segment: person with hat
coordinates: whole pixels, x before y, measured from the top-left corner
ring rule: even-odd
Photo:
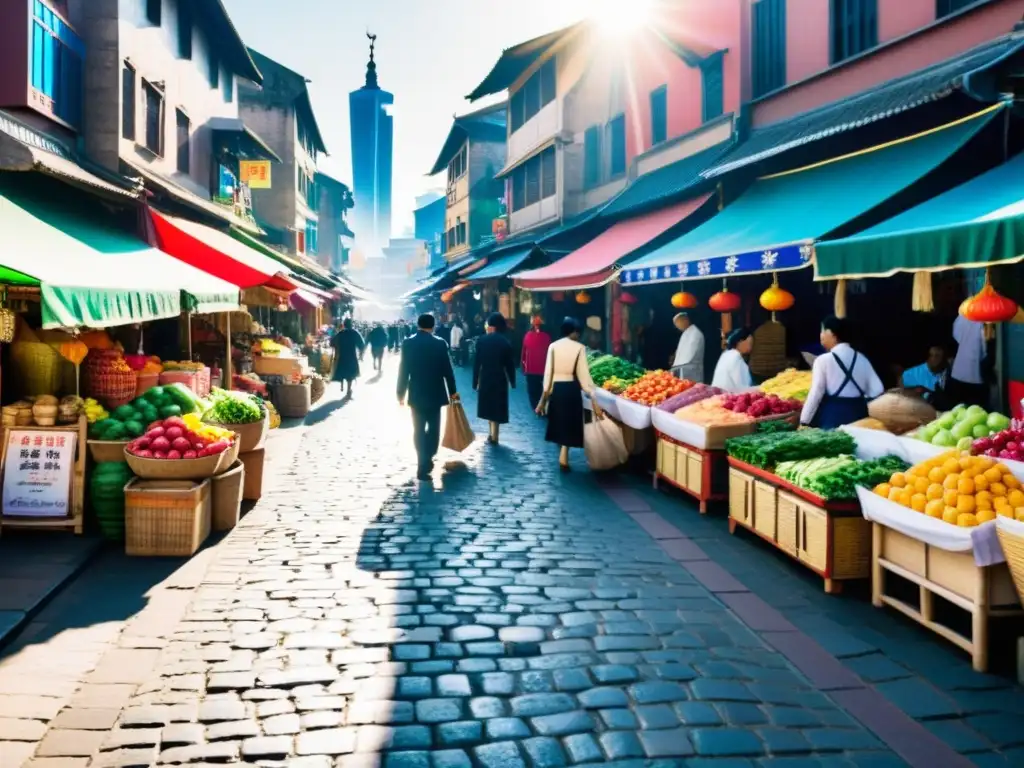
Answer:
[[[544,391],[543,381],[545,365],[548,349],[551,344],[551,337],[543,328],[543,322],[541,316],[534,316],[531,320],[531,328],[523,338],[521,358],[521,367],[526,380],[528,397],[531,409],[536,410]]]
[[[489,422],[490,432],[488,440],[492,445],[498,444],[500,426],[509,422],[509,387],[515,388],[516,381],[513,348],[505,333],[507,326],[505,318],[499,313],[494,313],[487,319],[485,336],[477,342],[473,373],[473,388],[478,394],[477,417]]]

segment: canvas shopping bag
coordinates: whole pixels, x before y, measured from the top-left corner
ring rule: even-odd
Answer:
[[[447,409],[446,420],[441,447],[460,453],[467,449],[474,442],[474,435],[461,402],[451,402]]]
[[[626,462],[629,456],[620,427],[609,418],[596,418],[584,426],[584,451],[590,469],[596,471],[604,471],[616,468]]]

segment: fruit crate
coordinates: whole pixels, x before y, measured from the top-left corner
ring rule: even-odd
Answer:
[[[143,480],[136,477],[125,486],[125,516],[126,554],[134,556],[187,557],[196,552],[209,535],[211,529],[212,497],[210,481]]]
[[[726,456],[723,451],[707,451],[674,439],[657,431],[657,463],[654,481],[655,488],[663,481],[697,499],[700,513],[706,515],[709,502],[724,500],[729,496]]]

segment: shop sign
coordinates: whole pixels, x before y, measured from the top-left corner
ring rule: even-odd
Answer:
[[[271,188],[271,165],[270,161],[262,160],[257,161],[243,160],[239,162],[241,182],[248,184],[250,189],[267,189]]]
[[[4,456],[4,468],[2,510],[4,516],[17,517],[63,518],[70,516],[70,498],[77,440],[77,434],[24,430],[12,430],[8,433]]]
[[[492,221],[492,232],[494,235],[496,241],[500,242],[504,240],[507,235],[508,227],[508,221],[504,218],[497,218]]]

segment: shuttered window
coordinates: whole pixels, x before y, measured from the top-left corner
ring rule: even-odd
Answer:
[[[707,122],[721,116],[724,110],[723,55],[715,54],[701,63],[702,81],[702,113],[703,121]]]
[[[936,0],[936,16],[939,18],[955,13],[970,5],[977,3],[977,0]]]
[[[541,153],[540,159],[541,173],[541,198],[544,199],[556,195],[556,156],[554,147],[550,147]]]
[[[592,126],[585,131],[584,138],[584,184],[586,188],[596,187],[600,182],[601,176],[601,130],[599,126]]]
[[[783,87],[786,83],[786,0],[760,0],[753,5],[753,94],[756,98]]]
[[[614,178],[625,173],[626,169],[626,145],[625,116],[621,114],[611,120],[608,125],[609,145],[609,170],[610,178]]]
[[[651,119],[651,145],[654,146],[666,140],[667,138],[667,86],[662,85],[651,92],[650,97]]]
[[[877,0],[831,0],[832,63],[837,63],[870,49],[878,44]]]

